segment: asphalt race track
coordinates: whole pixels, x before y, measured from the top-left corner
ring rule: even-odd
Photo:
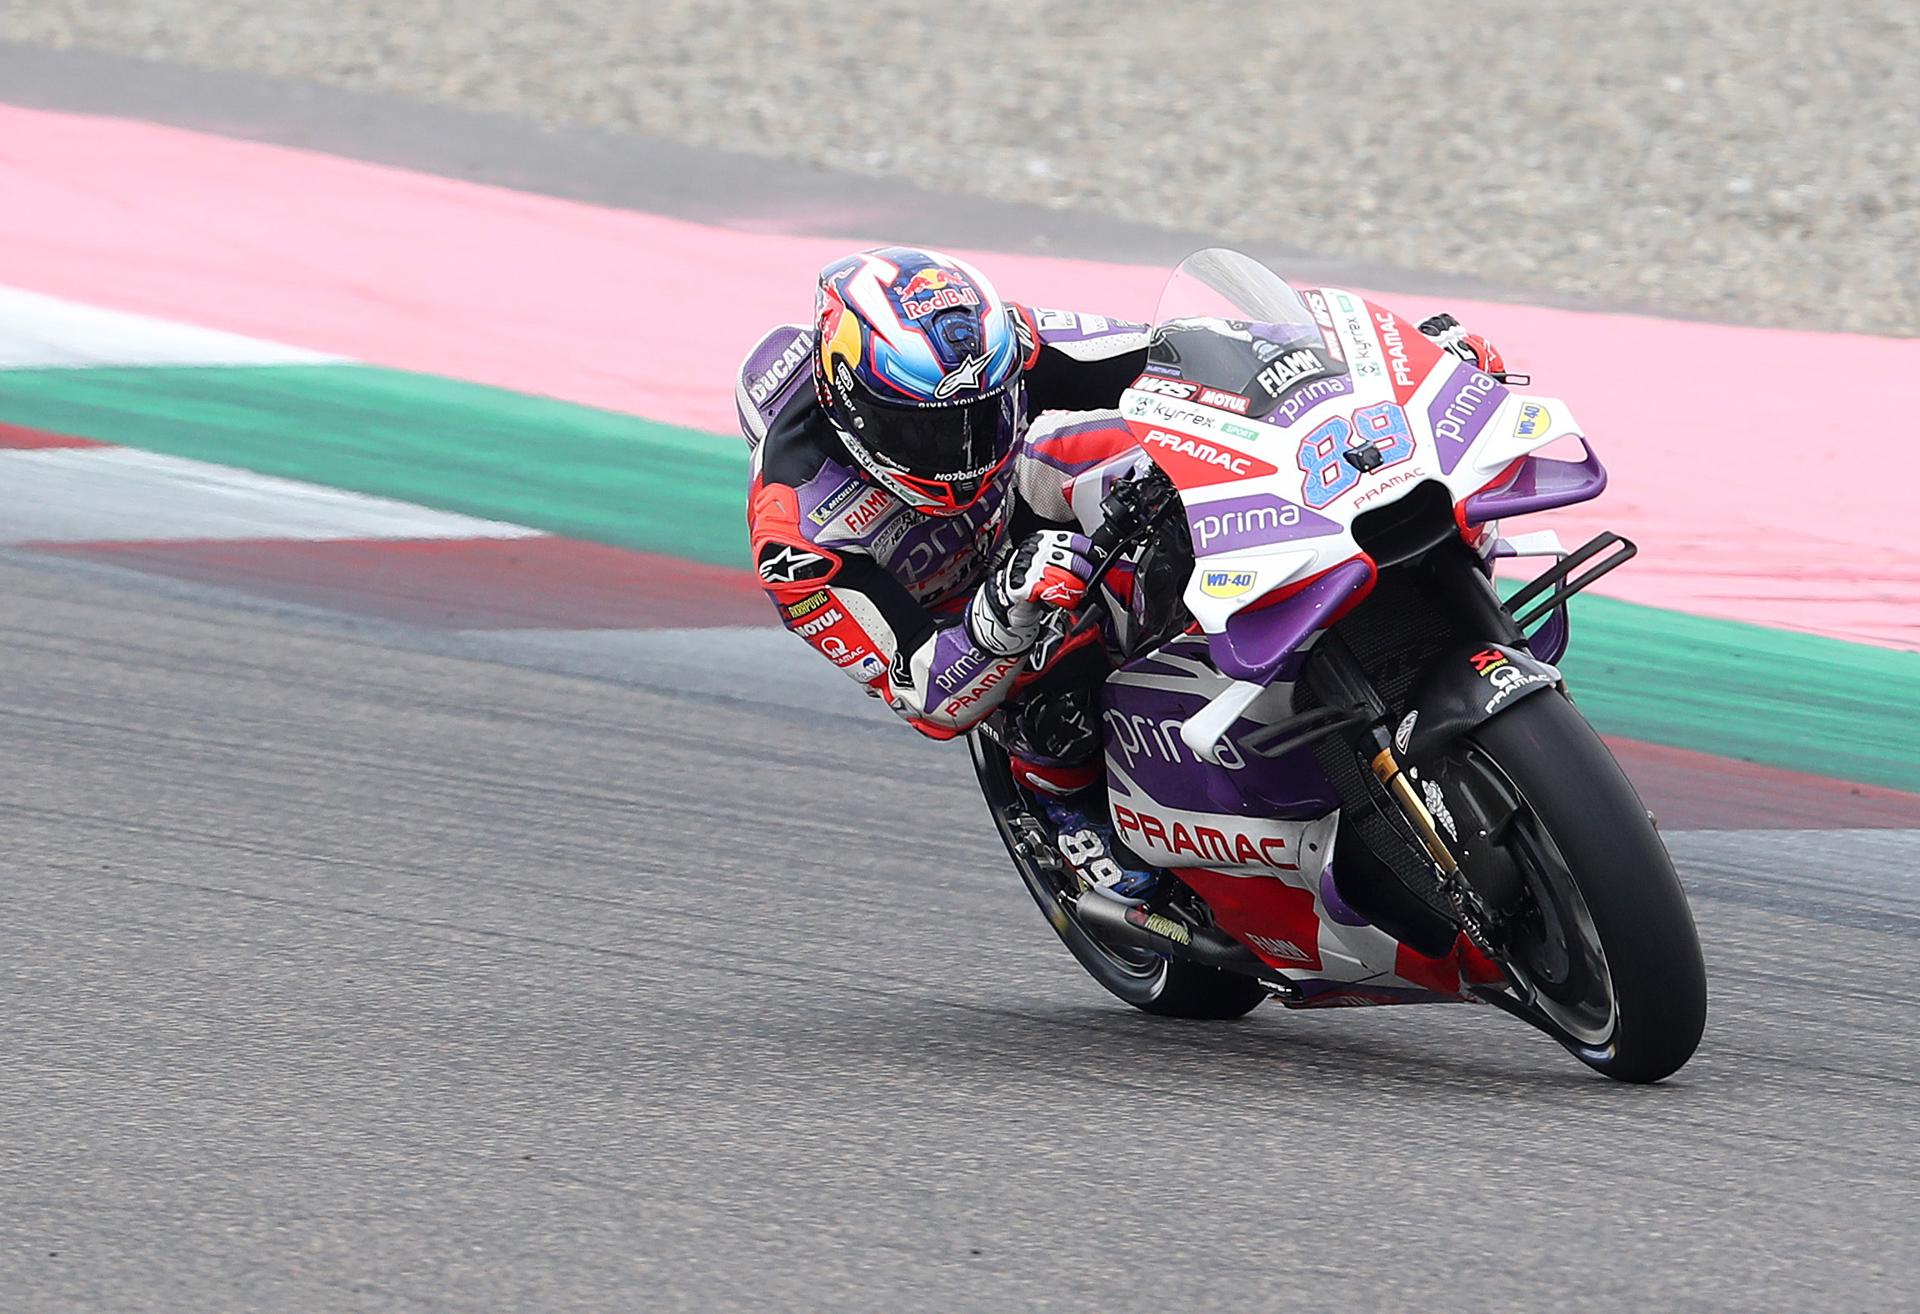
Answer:
[[[765,1311],[1888,1310],[1920,1308],[1920,1017],[1908,979],[1920,934],[1920,815],[1911,798],[1667,755],[1633,765],[1686,878],[1708,953],[1711,1018],[1699,1057],[1664,1086],[1618,1087],[1491,1008],[1261,1011],[1234,1025],[1179,1024],[1142,1017],[1104,995],[1060,948],[1005,863],[959,747],[921,741],[778,630],[509,629],[465,630],[404,623],[412,576],[379,608],[323,610],[71,553],[0,546],[0,865],[12,903],[0,931],[0,1311]],[[0,76],[9,103],[155,120],[753,231],[864,234],[1158,263],[1200,243],[1193,235],[829,174],[810,166],[265,79],[5,45]],[[0,483],[0,543],[129,537],[129,492]],[[1448,295],[1486,292],[1464,276],[1290,257],[1289,267]],[[149,505],[184,519],[187,499],[162,488]]]
[[[802,662],[785,684],[745,678],[786,635],[742,634],[700,682],[672,633],[480,640],[268,607],[225,593],[15,552],[0,555],[0,795],[12,902],[0,975],[7,1026],[0,1303],[13,1309],[923,1309],[1416,1308],[1899,1309],[1918,1302],[1915,1009],[1904,979],[1920,930],[1912,873],[1920,831],[1671,833],[1704,934],[1714,994],[1706,1046],[1679,1078],[1653,1089],[1615,1087],[1493,1009],[1429,1008],[1294,1014],[1270,1007],[1229,1026],[1157,1022],[1105,998],[1060,949],[1005,866],[957,750],[917,741]],[[901,814],[929,823],[909,844],[888,836]]]

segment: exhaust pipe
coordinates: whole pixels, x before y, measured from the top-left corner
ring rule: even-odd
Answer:
[[[1278,972],[1240,944],[1216,930],[1192,927],[1139,906],[1127,906],[1097,894],[1080,895],[1071,908],[1074,916],[1088,932],[1115,944],[1161,953],[1217,970],[1254,977],[1281,994],[1293,993],[1291,987],[1278,978]]]

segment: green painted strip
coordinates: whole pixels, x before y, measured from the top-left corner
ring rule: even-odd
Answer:
[[[1882,649],[1582,595],[1573,601],[1572,643],[1562,668],[1581,709],[1606,733],[1835,778],[1920,792],[1920,733],[1916,733],[1916,713],[1920,713],[1920,654]]]
[[[317,365],[261,368],[131,368],[0,371],[0,414],[12,423],[209,461],[526,525],[572,537],[736,567],[748,562],[744,518],[747,459],[744,444],[636,418],[458,381],[356,365]]]
[[[728,566],[745,566],[745,451],[728,439],[499,389],[361,366],[0,371],[0,421],[180,455],[532,526],[567,536]],[[1563,665],[1582,708],[1608,733],[1842,779],[1920,792],[1920,737],[1910,733],[1920,702],[1920,656],[1647,608],[1603,598],[1575,600],[1573,652]]]

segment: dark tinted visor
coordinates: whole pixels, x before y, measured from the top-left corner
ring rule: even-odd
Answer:
[[[852,412],[862,422],[857,428],[858,440],[874,458],[918,480],[963,486],[980,480],[1007,459],[1016,438],[1023,391],[1018,384],[997,395],[947,407],[904,407],[884,405],[864,396],[849,399]]]

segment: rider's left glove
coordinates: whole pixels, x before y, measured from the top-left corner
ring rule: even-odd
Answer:
[[[965,611],[968,634],[978,648],[1003,656],[1017,656],[1033,646],[1050,609],[1073,609],[1081,603],[1094,570],[1091,541],[1082,535],[1057,529],[1033,532],[998,562]]]

